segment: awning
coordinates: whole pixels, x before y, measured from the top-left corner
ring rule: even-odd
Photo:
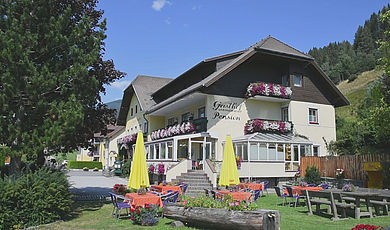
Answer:
[[[312,146],[313,142],[303,137],[290,134],[267,133],[261,133],[257,132],[259,133],[248,134],[243,136],[232,138],[233,143],[241,142],[245,142],[249,141],[254,142],[278,143],[282,143],[301,144],[308,144]]]

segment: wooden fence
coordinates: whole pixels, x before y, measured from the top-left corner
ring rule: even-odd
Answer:
[[[390,162],[390,154],[368,154],[364,155],[351,155],[335,156],[313,157],[302,157],[300,162],[301,176],[305,176],[306,168],[310,166],[316,166],[320,171],[322,177],[331,177],[336,178],[336,169],[344,169],[344,176],[349,179],[364,180],[366,179],[365,173],[363,169],[363,163],[368,162]]]

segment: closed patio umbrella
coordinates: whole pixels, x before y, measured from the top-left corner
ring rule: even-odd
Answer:
[[[239,180],[238,172],[236,163],[235,154],[234,153],[232,140],[230,135],[228,135],[226,139],[225,147],[224,149],[223,160],[220,175],[219,181],[219,185],[224,186],[237,185],[240,183]]]
[[[140,132],[138,132],[137,137],[134,155],[130,173],[128,186],[129,188],[138,189],[141,187],[149,187],[149,179],[146,162],[145,150],[143,138],[143,134]]]

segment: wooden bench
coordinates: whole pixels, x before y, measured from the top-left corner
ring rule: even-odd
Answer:
[[[380,208],[384,209],[383,210],[383,215],[389,216],[388,208],[390,205],[390,200],[388,198],[384,197],[379,197],[377,198],[371,199],[370,202],[373,206],[375,210],[376,215],[379,216],[380,214]]]
[[[339,193],[335,193],[328,191],[315,191],[305,190],[305,193],[306,201],[309,211],[308,215],[312,215],[313,213],[312,209],[312,205],[316,205],[316,214],[320,214],[320,206],[323,205],[327,205],[328,207],[328,214],[332,214],[333,215],[332,220],[339,220],[338,214],[338,210],[341,210],[340,211],[342,218],[346,218],[346,212],[348,208],[353,208],[355,204],[348,204],[343,202],[342,195]]]

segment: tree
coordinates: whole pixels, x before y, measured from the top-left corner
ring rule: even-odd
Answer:
[[[11,173],[18,173],[22,154],[26,155],[27,159],[40,166],[44,163],[45,154],[75,150],[78,146],[86,147],[95,132],[104,131],[106,124],[114,122],[113,111],[106,108],[101,100],[100,93],[105,93],[104,85],[121,78],[124,74],[116,70],[112,60],[103,60],[106,23],[102,18],[103,11],[96,10],[97,0],[0,0],[0,136],[0,143],[4,145],[2,153],[11,156]]]

